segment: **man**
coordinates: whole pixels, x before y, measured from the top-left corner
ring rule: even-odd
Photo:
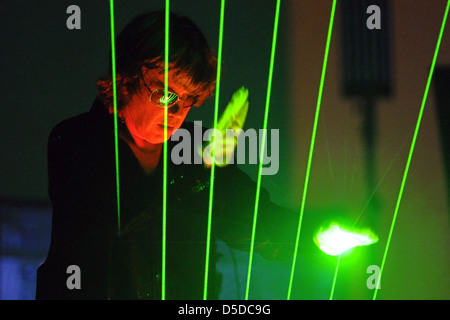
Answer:
[[[116,53],[118,115],[120,119],[119,138],[120,207],[117,206],[115,149],[114,144],[112,76],[110,72],[98,82],[98,96],[89,112],[64,121],[55,127],[50,135],[48,147],[49,192],[53,208],[52,233],[48,257],[38,270],[36,299],[161,299],[162,251],[162,194],[163,168],[162,145],[179,127],[194,133],[194,124],[184,122],[190,108],[199,106],[214,92],[217,61],[201,31],[188,19],[174,14],[170,16],[170,51],[168,80],[169,94],[164,93],[164,12],[154,12],[136,17],[117,38]],[[210,172],[208,166],[189,164],[175,165],[169,158],[168,167],[167,214],[165,264],[166,276],[165,291],[166,299],[202,299],[205,267],[206,238]],[[212,239],[219,237],[232,247],[244,250],[249,250],[254,204],[255,183],[231,164],[216,171]],[[283,258],[291,253],[294,234],[285,232],[293,223],[294,215],[270,202],[267,192],[262,190],[258,229],[255,249],[267,258]],[[215,253],[212,245],[209,273],[208,299],[217,298],[219,284],[215,282]],[[71,277],[71,265],[80,269],[79,280]],[[168,140],[169,154],[175,144]],[[164,120],[165,107],[167,111],[167,127]],[[192,157],[199,146],[193,145]],[[70,281],[80,281],[75,287]]]

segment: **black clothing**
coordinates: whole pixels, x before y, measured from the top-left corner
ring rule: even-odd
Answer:
[[[51,243],[46,261],[38,268],[36,299],[161,299],[162,205],[163,159],[151,175],[146,175],[127,143],[119,138],[120,234],[118,220],[113,119],[98,99],[90,111],[62,122],[54,128],[49,137],[48,148],[49,192],[53,208]],[[210,172],[203,164],[173,164],[170,157],[172,149],[178,142],[168,140],[167,205],[166,299],[202,299],[203,293]],[[209,290],[209,299],[217,298],[217,286],[214,282],[215,276],[214,237],[218,236],[233,248],[248,250],[250,243],[256,186],[252,180],[233,165],[215,169],[214,201]],[[271,203],[267,191],[261,190],[255,250],[268,258],[280,258],[291,253],[294,235],[287,235],[283,226],[293,225],[295,215]],[[78,265],[81,271],[81,289],[68,289],[66,282],[69,276],[66,268],[71,265]],[[186,123],[182,127],[193,133],[194,124]],[[192,156],[196,149],[193,145]]]

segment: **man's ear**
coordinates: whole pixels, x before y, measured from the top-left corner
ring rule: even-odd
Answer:
[[[199,107],[204,103],[205,99],[200,96],[198,96],[197,100],[193,105],[193,106],[198,108]]]
[[[211,89],[207,91],[206,92],[199,95],[197,101],[193,106],[198,107],[199,107],[208,99],[214,96],[214,90],[216,89]]]

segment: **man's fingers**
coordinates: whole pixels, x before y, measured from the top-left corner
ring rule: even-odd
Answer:
[[[233,95],[221,117],[214,132],[210,138],[210,143],[203,151],[203,159],[208,168],[214,163],[219,166],[226,166],[232,162],[238,139],[241,133],[246,120],[249,106],[248,97],[249,91],[244,87],[240,87]]]
[[[248,110],[249,105],[248,100],[248,90],[244,87],[240,87],[233,95],[218,123],[217,129],[223,132],[228,129],[241,129],[244,125],[246,118]]]

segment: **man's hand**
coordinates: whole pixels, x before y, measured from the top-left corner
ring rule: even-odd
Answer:
[[[248,97],[248,89],[241,87],[233,95],[224,112],[218,122],[216,130],[214,132],[210,137],[210,143],[203,151],[203,161],[207,167],[211,167],[213,160],[216,166],[222,167],[228,165],[231,161],[233,159],[234,151],[237,145],[237,141],[242,131],[243,126],[244,126],[249,106]]]

